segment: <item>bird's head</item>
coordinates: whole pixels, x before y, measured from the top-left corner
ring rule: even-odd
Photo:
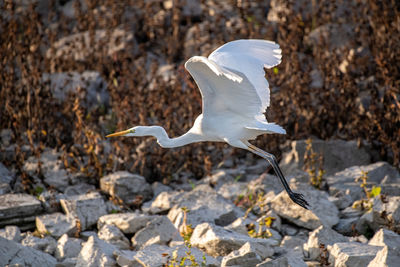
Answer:
[[[139,126],[137,126],[126,130],[110,134],[106,136],[107,138],[111,137],[126,136],[141,136],[141,130]]]

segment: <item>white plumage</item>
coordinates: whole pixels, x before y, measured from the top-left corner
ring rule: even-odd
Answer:
[[[124,131],[109,135],[109,137],[116,136],[153,136],[157,138],[157,142],[163,147],[169,148],[182,146],[193,142],[214,141],[226,142],[232,146],[248,150],[266,159],[273,167],[292,200],[306,209],[308,204],[304,199],[302,195],[292,192],[283,175],[274,156],[252,145],[247,141],[254,139],[261,134],[270,133],[286,134],[285,130],[279,125],[272,123],[268,123],[263,114],[270,103],[269,85],[265,77],[264,68],[272,68],[281,62],[281,50],[278,44],[270,41],[260,40],[236,40],[228,43],[220,47],[210,54],[208,58],[200,56],[194,56],[185,63],[185,67],[193,77],[201,92],[203,108],[202,113],[197,118],[192,128],[184,135],[170,139],[162,126],[137,126]]]

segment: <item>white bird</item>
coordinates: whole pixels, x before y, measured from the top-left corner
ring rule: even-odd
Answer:
[[[290,197],[297,204],[307,209],[308,204],[302,194],[294,193],[290,188],[280,169],[275,156],[260,149],[249,143],[249,140],[253,140],[260,135],[270,133],[286,134],[285,130],[277,124],[268,122],[263,114],[270,103],[269,85],[265,77],[264,68],[272,68],[281,62],[281,50],[278,44],[270,41],[250,39],[252,40],[238,40],[227,43],[210,54],[208,58],[200,56],[194,56],[185,63],[185,67],[193,77],[200,90],[202,97],[202,113],[196,119],[192,128],[184,135],[170,139],[162,126],[137,126],[127,130],[108,135],[106,137],[125,136],[154,136],[161,147],[168,148],[184,146],[191,143],[208,141],[225,142],[234,147],[245,149],[267,160],[272,166]]]

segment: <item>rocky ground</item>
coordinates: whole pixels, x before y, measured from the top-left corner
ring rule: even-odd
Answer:
[[[229,159],[221,162],[213,174],[195,182],[186,180],[181,184],[164,185],[158,182],[149,185],[142,176],[124,171],[117,171],[101,178],[99,189],[84,178],[72,175],[64,169],[59,153],[47,148],[40,159],[43,177],[36,177],[38,162],[33,156],[26,161],[23,168],[34,180],[36,195],[21,193],[21,178],[0,163],[0,257],[2,266],[166,266],[177,266],[181,263],[192,266],[395,266],[400,259],[400,173],[386,162],[371,163],[372,154],[368,147],[358,147],[356,142],[312,140],[312,151],[324,157],[321,191],[310,185],[308,173],[304,172],[304,154],[310,152],[305,141],[291,142],[291,149],[282,156],[281,165],[294,190],[303,193],[311,206],[310,210],[306,210],[292,203],[276,177],[265,172],[268,166],[261,158],[256,164],[244,164],[234,167]],[[359,178],[364,174],[368,177],[362,187]],[[134,210],[135,203],[143,201],[143,205]],[[381,188],[379,193],[372,190],[373,186]],[[3,129],[2,136],[7,136]]]

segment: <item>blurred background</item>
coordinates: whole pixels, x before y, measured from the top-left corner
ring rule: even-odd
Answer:
[[[201,96],[193,80],[184,68],[185,61],[195,55],[207,56],[220,45],[232,40],[250,38],[273,40],[281,45],[283,56],[282,64],[265,72],[271,89],[271,107],[266,111],[267,120],[281,125],[288,131],[286,136],[275,135],[259,136],[256,145],[279,156],[291,140],[310,138],[357,140],[360,146],[368,144],[375,152],[376,160],[384,160],[400,168],[400,3],[394,0],[373,1],[359,0],[312,1],[308,0],[287,1],[275,0],[256,1],[224,0],[133,0],[129,1],[91,0],[6,0],[0,2],[0,130],[1,135],[0,160],[22,177],[24,186],[29,190],[30,176],[24,173],[23,164],[29,156],[39,157],[47,148],[58,149],[69,172],[97,181],[103,175],[116,170],[126,170],[143,175],[149,182],[158,181],[169,183],[201,178],[229,158],[233,167],[243,161],[251,162],[254,158],[245,151],[233,149],[224,144],[210,143],[195,144],[173,149],[161,149],[152,138],[120,138],[106,141],[105,134],[139,125],[164,125],[171,138],[187,132],[201,111]]]

